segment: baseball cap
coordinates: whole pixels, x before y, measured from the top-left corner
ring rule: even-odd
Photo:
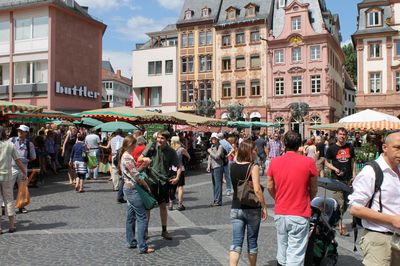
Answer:
[[[218,137],[218,133],[214,132],[211,134],[210,140],[213,138],[220,139]]]
[[[25,125],[21,125],[16,129],[19,130],[26,132],[29,132],[29,127]]]

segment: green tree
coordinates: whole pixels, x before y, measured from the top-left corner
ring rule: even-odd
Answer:
[[[345,55],[345,68],[346,70],[349,74],[355,85],[356,83],[357,85],[357,54],[352,44],[351,43],[342,47],[342,49]]]

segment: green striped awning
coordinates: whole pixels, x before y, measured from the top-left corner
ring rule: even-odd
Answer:
[[[44,108],[31,105],[16,103],[17,102],[12,102],[4,101],[0,100],[0,113],[5,113],[12,112],[10,113],[21,112],[42,112],[43,109]]]

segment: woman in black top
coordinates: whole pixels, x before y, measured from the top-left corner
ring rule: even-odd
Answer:
[[[236,162],[232,163],[230,169],[233,191],[233,197],[230,216],[233,229],[232,240],[232,244],[230,248],[230,266],[238,265],[243,244],[244,235],[247,228],[248,254],[249,263],[251,266],[256,265],[258,248],[257,243],[260,224],[261,220],[265,221],[267,218],[267,213],[265,201],[262,189],[260,183],[259,166],[253,162],[257,159],[257,150],[255,144],[252,140],[243,140],[239,146]],[[260,203],[260,205],[256,207],[247,206],[241,204],[237,194],[238,180],[245,180],[248,169],[251,173],[251,177],[248,181],[252,183],[256,195]]]

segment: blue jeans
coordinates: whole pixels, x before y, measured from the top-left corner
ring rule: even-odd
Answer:
[[[219,167],[212,169],[212,175],[213,191],[214,203],[217,204],[222,204],[222,185],[223,171],[223,167]]]
[[[258,244],[257,244],[260,225],[261,219],[261,209],[231,209],[230,216],[233,230],[232,237],[232,244],[230,250],[241,254],[246,228],[247,230],[247,238],[248,254],[257,254],[258,250]]]
[[[120,178],[118,182],[118,185],[117,190],[118,188],[117,195],[117,201],[124,200],[124,192],[123,190],[124,186],[124,182],[123,178]]]
[[[309,219],[304,217],[299,216],[281,215],[276,215],[274,218],[276,226],[277,232],[277,260],[281,265],[292,266],[304,265],[304,260],[308,242],[309,224]]]
[[[93,169],[88,168],[88,172],[87,173],[86,178],[89,178],[92,171],[93,173],[93,178],[96,179],[98,178],[99,168],[100,152],[100,150],[98,149],[92,149],[88,152],[92,155],[96,155],[97,165],[97,167]]]
[[[138,232],[138,236],[139,248],[142,253],[147,250],[148,246],[145,239],[145,232],[147,231],[148,223],[148,219],[146,211],[144,207],[141,199],[138,193],[135,188],[131,189],[124,186],[123,191],[127,199],[127,208],[126,231],[126,240],[129,247],[133,247],[137,245],[137,241],[135,237],[135,226],[137,221]]]
[[[226,190],[227,194],[229,192],[230,194],[232,190],[231,187],[231,183],[230,170],[230,166],[233,162],[234,161],[229,161],[228,164],[223,167],[223,172],[225,176],[226,182]]]

